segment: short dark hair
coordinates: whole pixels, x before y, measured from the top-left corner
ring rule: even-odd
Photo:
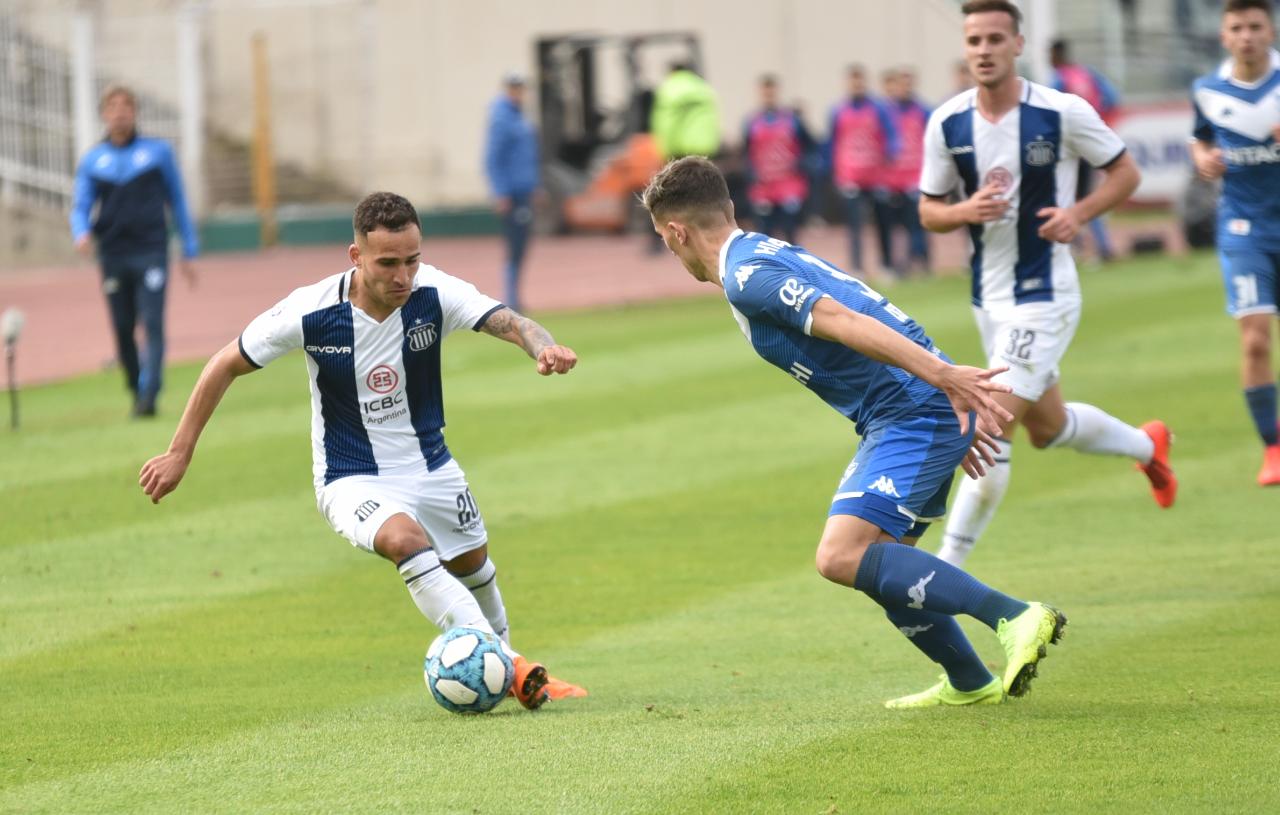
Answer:
[[[846,77],[852,77],[856,76],[865,77],[866,73],[865,67],[859,63],[849,64],[846,70]]]
[[[642,204],[652,217],[662,220],[671,215],[684,215],[700,226],[707,223],[714,212],[732,220],[732,205],[725,178],[715,164],[702,156],[689,156],[669,162],[648,184],[641,196]]]
[[[375,192],[368,195],[357,204],[353,218],[353,228],[357,235],[364,236],[379,229],[397,232],[411,225],[421,228],[419,217],[413,205],[404,197],[391,192]]]
[[[1019,33],[1022,20],[1022,13],[1016,5],[1008,0],[970,0],[961,7],[962,16],[991,12],[1002,12],[1007,14],[1012,18],[1014,33]]]
[[[1258,9],[1264,11],[1269,17],[1273,15],[1273,7],[1270,0],[1225,0],[1224,5],[1223,14],[1236,13],[1251,9]]]
[[[778,83],[778,78],[776,74],[770,73],[762,74],[759,80],[759,85],[762,87],[777,87]]]

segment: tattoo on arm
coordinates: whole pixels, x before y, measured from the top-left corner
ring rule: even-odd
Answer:
[[[531,358],[537,359],[542,350],[556,343],[547,330],[534,321],[508,308],[502,308],[491,315],[480,328],[483,332],[507,341],[523,348]]]

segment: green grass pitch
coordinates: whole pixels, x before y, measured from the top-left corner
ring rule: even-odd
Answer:
[[[136,487],[140,463],[164,448],[199,366],[171,370],[160,420],[131,423],[117,375],[101,374],[24,393],[25,428],[0,439],[0,812],[413,812],[442,813],[1266,812],[1280,810],[1280,493],[1253,485],[1260,454],[1238,390],[1236,330],[1223,314],[1216,261],[1206,256],[1134,261],[1084,273],[1086,315],[1063,370],[1068,398],[1092,402],[1133,423],[1160,415],[1172,424],[1182,492],[1174,510],[1159,512],[1130,463],[1017,444],[1011,492],[969,564],[978,577],[1019,596],[1057,603],[1072,617],[1068,639],[1050,654],[1030,695],[997,708],[887,712],[882,700],[931,685],[937,674],[865,597],[822,581],[811,561],[831,493],[857,442],[850,426],[786,376],[756,359],[719,298],[543,317],[583,358],[573,375],[544,381],[515,349],[465,331],[445,345],[448,438],[485,515],[517,646],[593,694],[531,714],[508,702],[486,717],[454,717],[432,703],[422,683],[421,657],[433,635],[388,564],[358,552],[330,531],[316,510],[310,484],[309,405],[301,359],[292,356],[235,384],[205,435],[185,484],[157,508]],[[964,278],[899,285],[891,296],[960,361],[979,359]],[[1000,659],[993,634],[965,620],[985,658]]]

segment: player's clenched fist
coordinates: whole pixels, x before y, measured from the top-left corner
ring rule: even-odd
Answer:
[[[175,489],[183,477],[189,464],[189,459],[177,453],[168,452],[151,459],[144,465],[140,473],[139,483],[146,495],[155,503]]]
[[[992,182],[976,192],[968,201],[970,211],[968,220],[972,223],[984,223],[1000,219],[1005,215],[1010,205],[1009,201],[1002,197],[1006,189],[1001,184]]]
[[[576,353],[570,348],[560,345],[550,345],[540,351],[537,358],[537,370],[539,374],[546,376],[553,373],[564,374],[576,366],[578,359]]]

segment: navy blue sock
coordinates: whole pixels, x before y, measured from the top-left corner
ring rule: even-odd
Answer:
[[[995,630],[1000,619],[1012,619],[1027,609],[1027,604],[990,588],[963,571],[927,552],[900,543],[877,543],[869,546],[864,554],[855,579],[855,588],[866,593],[887,609],[907,608],[931,611],[946,615],[968,614]]]
[[[931,660],[943,667],[953,688],[963,691],[974,691],[990,683],[994,678],[976,653],[954,617],[934,612],[907,608],[885,609],[889,620],[922,652]]]
[[[1258,433],[1267,446],[1278,444],[1277,421],[1277,386],[1272,383],[1244,389],[1244,394],[1248,408]]]

